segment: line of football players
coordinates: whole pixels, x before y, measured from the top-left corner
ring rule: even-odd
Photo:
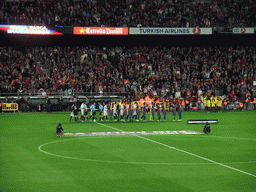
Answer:
[[[131,121],[129,122],[136,121],[146,121],[146,115],[147,109],[144,102],[141,108],[137,102],[133,103],[135,104],[124,102],[120,104],[115,102],[112,108],[110,103],[98,103],[97,110],[95,101],[89,107],[86,103],[82,103],[79,109],[74,103],[71,107],[71,113],[70,122],[74,116],[74,122],[79,121],[78,110],[81,110],[81,115],[80,120],[83,122],[92,120],[93,122],[97,121],[96,115],[96,111],[99,111],[99,121]],[[150,121],[155,121],[155,115],[157,115],[157,121],[161,121],[161,117],[163,114],[163,121],[166,121],[166,117],[167,111],[163,104],[157,102],[156,107],[153,102],[149,107],[150,117]],[[174,119],[172,120],[176,121],[176,112],[178,112],[179,116],[178,122],[182,120],[182,108],[179,104],[177,105],[174,104],[171,109]]]

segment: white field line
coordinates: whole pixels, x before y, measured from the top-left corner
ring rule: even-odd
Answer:
[[[164,146],[168,148],[176,150],[199,158],[210,162],[216,164],[233,170],[239,172],[246,174],[253,177],[256,177],[256,175],[254,175],[250,173],[234,168],[230,166],[226,165],[223,164],[206,158],[192,153],[188,152],[184,150],[180,149],[170,146],[167,145],[150,139],[137,135],[133,135],[133,136],[138,137],[142,139],[147,140],[154,143]],[[99,124],[103,126],[104,126],[120,131],[124,131],[104,124],[98,123]]]
[[[46,143],[43,144],[38,147],[39,151],[43,152],[43,153],[61,158],[71,159],[76,160],[80,160],[96,162],[106,163],[110,163],[127,164],[132,164],[149,165],[205,165],[214,164],[212,163],[161,163],[155,162],[157,163],[141,162],[132,162],[114,161],[100,160],[94,159],[90,159],[71,157],[67,156],[59,155],[45,151],[41,149],[42,147],[53,143],[56,143],[65,141],[76,140],[76,139],[67,139],[65,140],[59,140]],[[241,164],[252,163],[256,163],[256,161],[250,161],[246,162],[232,162],[222,163],[225,164]],[[86,139],[90,138],[94,139],[99,138],[111,138],[108,136],[101,136],[97,137],[93,136],[92,137],[88,137],[78,138],[77,139]]]

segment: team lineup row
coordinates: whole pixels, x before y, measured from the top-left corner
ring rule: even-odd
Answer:
[[[78,111],[81,110],[81,115],[80,119],[83,123],[85,120],[85,116],[87,119],[87,121],[97,121],[96,112],[97,111],[99,111],[99,121],[109,121],[108,118],[109,115],[110,121],[128,121],[128,120],[132,122],[133,120],[138,121],[142,120],[146,122],[146,114],[147,110],[144,102],[140,108],[139,105],[136,101],[134,104],[125,102],[120,104],[116,102],[114,104],[112,108],[110,103],[101,103],[99,102],[96,110],[96,104],[95,102],[91,104],[90,108],[89,109],[89,104],[83,103],[81,105],[79,109],[74,103],[71,107],[71,114],[70,121],[71,121],[73,116],[75,122],[79,121],[78,115]],[[163,121],[166,121],[166,114],[167,112],[163,104],[159,103],[158,102],[154,108],[154,103],[153,103],[149,106],[150,114],[150,119],[151,121],[155,121],[155,114],[156,112],[158,118],[157,121],[161,120],[162,113],[164,117]],[[179,116],[178,122],[182,120],[182,108],[180,104],[175,105],[173,103],[172,108],[173,120],[176,121],[176,112],[178,112]],[[88,116],[88,112],[90,112],[90,116]],[[142,114],[141,118],[140,114]]]

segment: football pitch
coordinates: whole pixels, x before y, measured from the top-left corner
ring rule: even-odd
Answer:
[[[166,122],[147,122],[79,122],[69,121],[70,113],[8,113],[0,114],[0,191],[22,191],[26,192],[33,191],[39,192],[44,191],[128,191],[218,191],[255,191],[256,185],[256,111],[248,111],[244,112],[215,113],[195,112],[183,112],[181,121],[173,121],[172,113],[168,113]],[[195,133],[202,133],[204,125],[193,125],[187,124],[187,119],[218,119],[218,124],[211,124],[212,134],[139,134],[124,135],[111,132],[143,132],[166,131],[177,133],[184,131],[195,131]],[[55,133],[57,124],[61,123],[65,133],[108,132],[108,134],[85,136],[73,136],[57,137]],[[149,113],[146,118],[149,119]]]

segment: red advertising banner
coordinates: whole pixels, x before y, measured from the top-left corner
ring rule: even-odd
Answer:
[[[73,30],[73,34],[78,35],[128,35],[129,31],[128,27],[74,27]]]

